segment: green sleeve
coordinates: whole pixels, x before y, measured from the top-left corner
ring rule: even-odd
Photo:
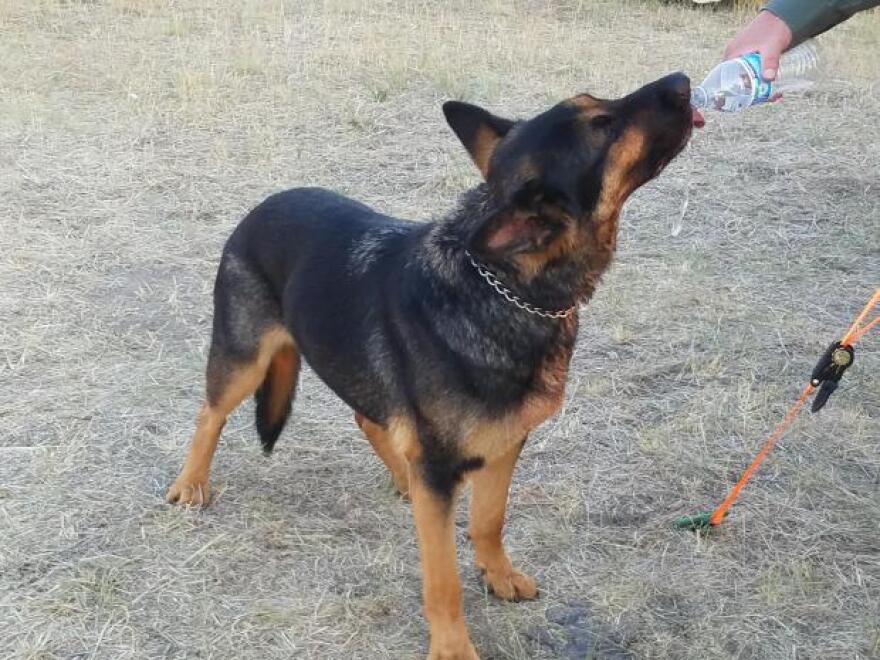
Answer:
[[[850,18],[855,13],[880,5],[880,0],[772,0],[763,8],[771,12],[786,22],[793,34],[792,46],[819,34]]]

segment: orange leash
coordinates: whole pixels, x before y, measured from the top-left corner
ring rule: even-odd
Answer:
[[[861,325],[875,305],[880,304],[880,287],[875,292],[871,299],[859,315],[846,334],[841,340],[841,344],[846,345],[850,345],[866,334],[869,330],[880,322],[880,314],[865,325]]]
[[[817,378],[817,372],[821,371],[817,365],[810,384],[805,387],[800,396],[768,439],[755,458],[723,501],[712,513],[708,523],[714,527],[720,524],[749,480],[782,436],[792,424],[800,410],[823,381]],[[823,359],[827,357],[828,363],[825,370],[829,367],[833,368],[832,355],[836,355],[839,348],[841,356],[846,352],[849,356],[847,363],[838,362],[840,370],[836,378],[839,379],[845,368],[851,364],[853,355],[852,345],[880,322],[880,314],[867,323],[862,324],[874,307],[880,304],[880,288],[878,288],[868,303],[856,319],[839,343],[832,344]],[[835,381],[818,407],[821,407],[836,385]],[[814,405],[814,411],[818,408]]]

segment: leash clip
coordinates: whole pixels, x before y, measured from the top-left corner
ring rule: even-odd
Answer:
[[[811,376],[811,385],[819,390],[811,406],[811,412],[816,412],[825,406],[828,399],[836,389],[844,373],[854,362],[854,349],[850,345],[835,341],[828,348],[815,366]]]

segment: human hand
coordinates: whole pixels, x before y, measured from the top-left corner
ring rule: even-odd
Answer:
[[[762,77],[770,82],[776,78],[780,57],[792,42],[792,32],[788,25],[780,18],[768,10],[762,11],[729,42],[724,52],[724,60],[755,52],[760,53],[762,60]]]

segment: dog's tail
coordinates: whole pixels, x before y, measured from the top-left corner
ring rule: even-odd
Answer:
[[[256,425],[265,455],[270,454],[290,415],[300,369],[300,358],[299,353],[294,346],[286,345],[274,354],[264,380],[255,393],[256,407]]]

